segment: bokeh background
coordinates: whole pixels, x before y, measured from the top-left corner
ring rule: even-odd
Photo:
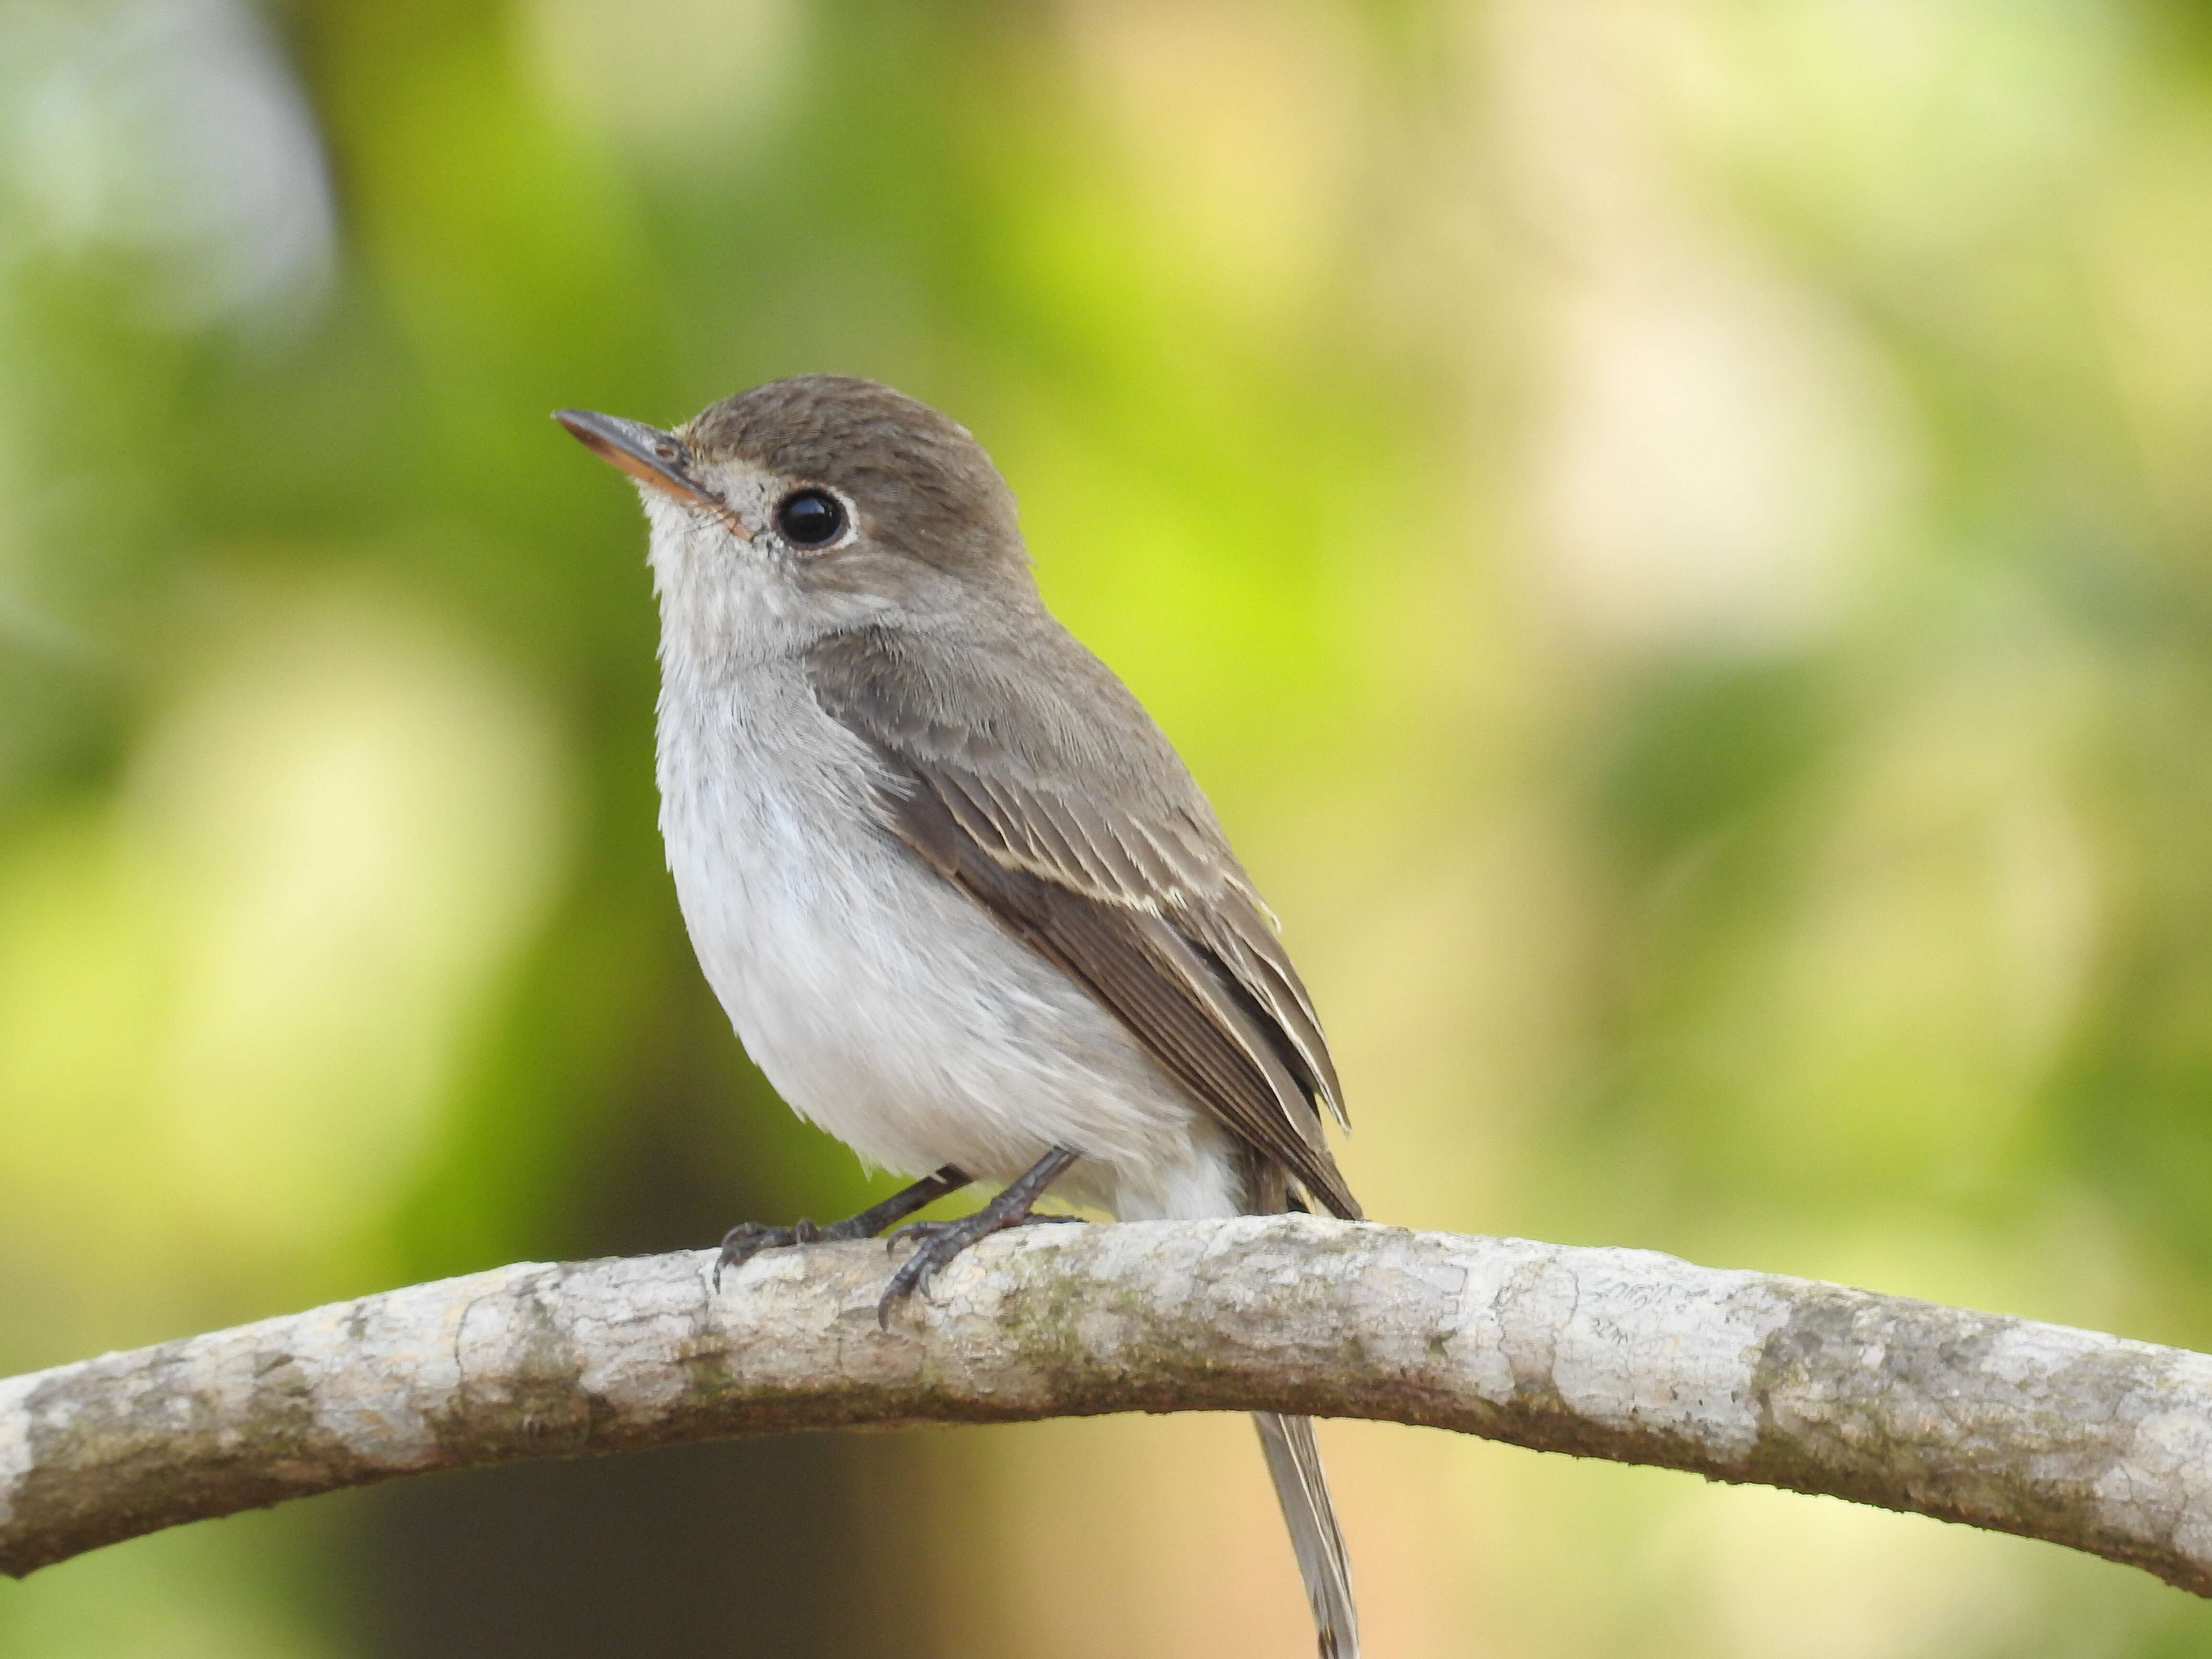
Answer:
[[[890,380],[970,424],[1014,482],[1048,597],[1162,717],[1275,902],[1334,1033],[1359,1128],[1346,1162],[1374,1214],[1407,1224],[1658,1249],[2212,1346],[2212,22],[2188,0],[0,0],[0,1370],[12,1371],[505,1261],[702,1245],[734,1220],[842,1213],[888,1185],[788,1116],[744,1061],[694,967],[660,861],[650,771],[654,626],[631,491],[545,419],[568,404],[666,421],[773,375],[828,368]],[[40,1659],[381,1659],[381,1656],[1305,1654],[1305,1613],[1247,1425],[1197,1417],[780,1441],[429,1480],[141,1540],[0,1588],[0,1654]],[[1325,1425],[1376,1657],[2212,1656],[2212,1609],[2121,1568],[1911,1517],[1359,1424]]]

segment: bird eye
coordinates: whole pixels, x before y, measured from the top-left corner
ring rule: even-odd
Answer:
[[[781,501],[775,511],[775,526],[788,544],[802,548],[820,548],[836,539],[846,528],[847,516],[840,501],[820,489],[806,489],[793,492]]]

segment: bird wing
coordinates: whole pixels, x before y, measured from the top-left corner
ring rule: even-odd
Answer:
[[[1150,719],[1112,674],[1051,623],[1055,637],[1017,638],[984,665],[901,631],[872,627],[827,636],[808,653],[809,678],[825,712],[870,745],[884,770],[878,799],[889,827],[921,859],[986,907],[1006,928],[1082,984],[1237,1138],[1283,1169],[1322,1207],[1351,1219],[1361,1213],[1324,1140],[1321,1109],[1344,1122],[1340,1086],[1310,997],[1196,786]],[[1100,722],[1096,706],[1102,697],[1135,718]],[[1023,741],[1006,740],[1018,717]]]

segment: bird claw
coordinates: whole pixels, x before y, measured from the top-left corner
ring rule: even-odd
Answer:
[[[822,1225],[803,1218],[788,1228],[747,1222],[732,1228],[723,1237],[712,1277],[714,1287],[719,1292],[725,1271],[739,1267],[761,1251],[828,1242],[841,1242],[870,1236],[848,1221]]]
[[[804,1218],[787,1229],[746,1222],[731,1229],[724,1237],[712,1277],[717,1292],[726,1269],[741,1266],[760,1251],[827,1242],[845,1242],[875,1237],[889,1226],[943,1196],[969,1184],[970,1177],[956,1166],[948,1164],[845,1220],[821,1226]]]
[[[1034,1224],[1083,1224],[1083,1218],[1073,1215],[999,1212],[989,1206],[953,1220],[917,1222],[901,1228],[886,1237],[887,1251],[905,1239],[916,1244],[914,1253],[893,1274],[878,1305],[878,1328],[887,1330],[891,1310],[908,1297],[926,1292],[934,1273],[975,1243],[998,1231]]]

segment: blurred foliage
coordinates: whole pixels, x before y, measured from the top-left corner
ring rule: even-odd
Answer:
[[[1048,595],[1158,712],[1215,796],[1316,988],[1353,1097],[1349,1171],[1374,1214],[1409,1224],[1629,1244],[2212,1346],[2212,46],[2201,6],[2056,0],[1051,1],[1027,6],[773,0],[0,0],[0,1369],[15,1370],[507,1259],[704,1244],[735,1219],[842,1212],[887,1186],[787,1115],[746,1066],[691,961],[660,863],[650,776],[654,625],[630,493],[544,418],[571,404],[665,421],[775,374],[833,368],[895,382],[969,423],[1015,483]],[[0,1589],[0,1654],[91,1659],[702,1650],[1099,1655],[1303,1652],[1304,1613],[1246,1430],[1197,1418],[780,1443],[414,1483],[141,1540]],[[1377,1655],[2212,1655],[2212,1613],[2125,1570],[1929,1522],[1364,1425],[1328,1432]]]

